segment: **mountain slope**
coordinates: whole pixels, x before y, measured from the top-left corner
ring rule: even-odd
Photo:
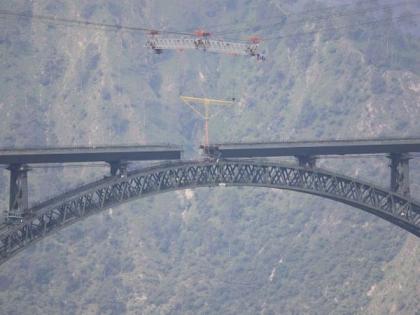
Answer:
[[[5,118],[0,125],[0,144],[4,146],[176,143],[186,145],[188,158],[197,157],[204,124],[179,99],[179,94],[239,99],[238,105],[224,111],[210,122],[211,141],[246,141],[419,136],[420,65],[418,56],[419,40],[409,32],[416,19],[375,25],[362,23],[387,17],[388,10],[367,10],[386,5],[373,2],[331,10],[326,9],[325,4],[285,1],[263,5],[258,1],[214,1],[209,5],[199,1],[170,2],[166,1],[105,1],[97,5],[86,1],[23,1],[0,5],[2,9],[159,28],[185,30],[207,25],[220,32],[243,29],[255,25],[276,24],[260,31],[266,39],[327,28],[325,32],[267,40],[264,45],[268,59],[262,64],[246,58],[190,52],[155,55],[144,49],[145,34],[46,24],[24,19],[1,19],[1,108]],[[122,314],[381,314],[385,313],[412,314],[418,309],[419,277],[419,241],[397,227],[358,210],[318,198],[285,191],[250,188],[190,190],[165,194],[130,203],[88,219],[45,240],[0,267],[0,305],[4,314]],[[31,200],[38,200],[105,174],[106,170],[82,168],[30,172]],[[319,165],[385,185],[388,181],[385,158],[357,160],[320,160]],[[413,197],[419,193],[420,173],[418,161],[412,160]],[[395,6],[392,14],[415,11],[419,6],[412,2]],[[1,178],[2,206],[6,208],[8,174],[4,171]],[[237,38],[252,33],[253,29],[229,36]]]

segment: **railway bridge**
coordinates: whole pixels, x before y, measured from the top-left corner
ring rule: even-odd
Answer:
[[[409,161],[420,149],[420,139],[373,139],[333,141],[260,143],[233,143],[201,145],[205,158],[197,160],[182,160],[182,147],[171,145],[159,145],[120,147],[60,148],[7,150],[0,151],[0,164],[5,165],[10,172],[10,184],[9,207],[6,212],[5,220],[0,224],[0,265],[32,244],[61,229],[108,208],[139,198],[176,190],[200,187],[235,186],[254,186],[290,190],[318,196],[346,204],[370,213],[390,222],[420,238],[420,202],[410,196]],[[45,201],[28,206],[28,175],[31,165],[45,163],[98,162],[108,162],[110,169],[109,176],[81,186]],[[389,160],[390,182],[388,187],[384,187],[317,167],[317,158],[324,156],[344,156],[349,154],[362,156],[368,154],[386,155]],[[152,161],[160,160],[161,164],[128,171],[127,165],[129,161]],[[271,158],[294,156],[296,163],[280,162]]]

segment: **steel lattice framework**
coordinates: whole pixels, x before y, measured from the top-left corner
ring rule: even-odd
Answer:
[[[214,39],[210,39],[206,37],[178,38],[168,38],[158,35],[154,35],[148,39],[145,46],[154,50],[154,51],[159,53],[163,50],[169,49],[176,50],[199,50],[217,53],[221,53],[235,55],[244,55],[262,57],[258,52],[259,43],[253,43],[233,42]]]
[[[243,160],[210,160],[206,161],[198,161],[170,163],[131,172],[126,176],[122,177],[116,176],[103,179],[83,186],[38,205],[30,209],[23,222],[18,225],[10,226],[0,236],[0,264],[4,262],[29,245],[55,232],[88,216],[117,205],[139,198],[169,191],[198,187],[231,186],[257,186],[291,190],[319,196],[337,201],[363,210],[378,216],[420,237],[420,203],[380,187],[318,168],[301,167],[294,165]]]

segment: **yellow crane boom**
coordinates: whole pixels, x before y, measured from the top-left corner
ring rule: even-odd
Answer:
[[[232,101],[216,99],[207,98],[203,98],[188,96],[180,96],[183,102],[193,110],[199,116],[204,119],[205,123],[204,130],[205,128],[205,145],[208,146],[209,142],[209,133],[208,122],[210,118],[215,116],[217,113],[213,115],[209,115],[209,111],[208,106],[213,105],[220,105],[225,106],[234,104],[234,98]],[[199,104],[204,106],[204,113],[195,108],[194,108],[193,104]]]

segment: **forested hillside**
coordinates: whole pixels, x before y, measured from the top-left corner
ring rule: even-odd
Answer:
[[[8,147],[172,143],[185,145],[187,158],[200,158],[198,147],[203,140],[203,121],[179,99],[180,95],[238,100],[236,104],[224,110],[210,122],[210,140],[214,142],[237,141],[264,141],[390,137],[420,137],[420,36],[419,31],[420,5],[418,1],[289,1],[229,0],[225,1],[111,0],[96,1],[80,0],[0,1],[0,9],[21,13],[185,32],[203,28],[226,40],[245,40],[254,33],[260,35],[266,60],[259,63],[255,58],[190,51],[166,51],[158,56],[145,48],[145,32],[119,30],[0,15],[0,147]],[[163,194],[129,203],[89,218],[42,241],[0,266],[0,314],[387,314],[420,314],[420,240],[399,228],[360,210],[315,197],[292,192],[257,188],[226,188],[203,188]],[[34,169],[29,173],[31,202],[41,200],[107,174],[107,168],[74,168]],[[320,166],[382,185],[388,186],[387,158],[319,160]],[[420,199],[420,162],[414,158],[411,162],[412,197]],[[8,205],[8,170],[0,172],[0,204],[4,210]]]

